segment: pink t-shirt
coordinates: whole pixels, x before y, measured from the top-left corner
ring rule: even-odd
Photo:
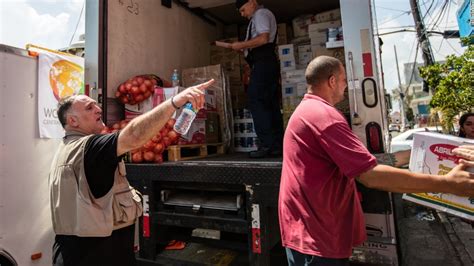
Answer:
[[[318,96],[306,94],[304,98],[291,117],[285,133],[283,145],[283,162],[279,198],[279,219],[283,246],[290,248],[305,254],[331,258],[350,258],[353,247],[362,243],[366,238],[365,224],[362,209],[356,189],[355,177],[375,167],[377,163],[374,157],[351,130],[343,115],[335,108]]]

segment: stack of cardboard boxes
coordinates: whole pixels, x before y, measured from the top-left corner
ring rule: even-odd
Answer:
[[[211,45],[210,58],[211,65],[220,64],[229,80],[229,87],[231,94],[232,104],[232,108],[237,109],[245,107],[246,99],[245,87],[243,75],[242,75],[248,66],[245,61],[241,53],[236,52],[232,49],[224,48],[215,45]],[[237,38],[229,38],[220,41],[231,43],[237,41]]]
[[[335,9],[325,12],[319,13],[315,15],[303,15],[293,19],[292,23],[294,36],[295,38],[291,40],[291,44],[280,44],[278,48],[281,72],[282,96],[283,119],[285,127],[291,115],[303,97],[306,92],[307,88],[305,77],[305,70],[308,64],[317,56],[326,55],[338,58],[343,64],[345,63],[340,9]],[[346,100],[339,104],[338,107],[343,113],[349,112],[348,98],[346,94]],[[285,28],[281,23],[278,28]]]
[[[246,89],[248,85],[250,76],[250,68],[243,57],[241,53],[238,53],[231,49],[219,47],[214,45],[211,48],[211,64],[221,64],[226,77],[228,78],[229,89],[231,98],[232,108],[234,116],[233,147],[234,151],[241,152],[247,152],[259,149],[258,148],[258,142],[253,125],[253,120],[249,112],[246,108],[245,110],[247,99]],[[281,29],[282,33],[280,41],[286,41],[286,29]],[[237,41],[237,38],[229,38],[220,41],[231,43]]]
[[[339,30],[341,26],[341,22],[339,19],[334,21],[322,22],[309,25],[309,37],[311,41],[311,49],[313,58],[319,56],[324,55],[331,56],[335,57],[339,59],[344,63],[344,59],[343,40],[334,40],[328,41],[328,29],[335,29]]]
[[[210,66],[186,69],[182,71],[182,79],[184,87],[189,87],[211,79],[215,80],[214,84],[206,89],[206,103],[205,108],[198,112],[196,119],[194,120],[190,129],[186,136],[182,136],[178,144],[196,144],[209,143],[226,142],[228,141],[226,132],[229,130],[226,121],[227,121],[225,113],[227,109],[225,97],[228,93],[226,85],[226,77],[222,68],[221,65],[210,65]]]
[[[285,129],[291,115],[301,101],[305,93],[306,93],[307,87],[305,76],[305,69],[297,69],[293,70],[282,71],[281,76],[282,84],[281,82],[282,90],[282,97],[283,119]]]

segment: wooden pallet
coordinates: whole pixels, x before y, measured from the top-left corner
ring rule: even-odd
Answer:
[[[168,152],[168,161],[179,161],[195,159],[203,158],[217,155],[225,153],[224,144],[218,143],[211,144],[205,143],[207,144],[200,144],[178,145],[172,145],[167,148]]]

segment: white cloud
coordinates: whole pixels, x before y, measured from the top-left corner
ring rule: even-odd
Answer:
[[[22,48],[24,48],[26,44],[30,43],[54,49],[62,48],[68,45],[74,31],[80,11],[85,0],[64,1],[56,0],[10,0],[0,2],[0,43]],[[77,40],[79,33],[84,33],[84,25],[80,25],[74,39]]]

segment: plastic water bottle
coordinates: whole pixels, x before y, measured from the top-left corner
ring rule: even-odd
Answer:
[[[191,103],[187,102],[184,106],[182,111],[180,115],[177,119],[174,125],[174,130],[178,133],[182,135],[185,135],[189,130],[192,123],[196,116],[196,112],[193,108]]]
[[[172,86],[175,87],[180,85],[180,83],[179,74],[177,69],[174,69],[171,79],[172,81]]]

